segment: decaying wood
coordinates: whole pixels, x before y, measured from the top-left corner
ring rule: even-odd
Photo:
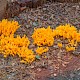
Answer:
[[[46,0],[8,0],[8,4],[6,9],[5,18],[7,18],[16,16],[21,12],[23,11],[21,10],[28,8],[26,7],[35,8],[42,5],[42,4],[46,2]]]
[[[4,17],[5,18],[13,17],[18,15],[20,12],[20,6],[16,3],[11,3],[7,5],[6,10]]]
[[[0,0],[0,21],[2,19],[5,13],[7,2],[7,0]]]

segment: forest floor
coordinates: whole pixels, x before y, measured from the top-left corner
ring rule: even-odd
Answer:
[[[3,57],[0,53],[0,80],[80,80],[80,56],[70,53],[69,53],[64,50],[61,51],[62,55],[60,60],[58,59],[57,54],[60,50],[59,49],[52,46],[53,47],[50,47],[48,52],[45,55],[47,56],[46,60],[43,56],[38,60],[34,61],[33,63],[28,65],[20,63],[20,58],[16,57],[18,56],[13,57],[9,56],[8,58],[3,58]],[[19,15],[12,18],[9,18],[9,20],[14,20],[18,21],[21,26],[17,31],[15,34],[18,34],[22,36],[25,34],[26,34],[31,41],[32,43],[32,40],[30,36],[32,35],[34,28],[44,27],[51,26],[51,28],[56,28],[58,25],[63,24],[70,23],[70,24],[75,26],[78,29],[80,29],[80,3],[46,3],[48,4],[44,4],[42,7],[34,8],[32,9],[28,8],[21,13]],[[36,46],[32,45],[30,45],[29,48],[34,49],[36,49]],[[76,54],[80,54],[80,46],[78,52],[76,52]]]

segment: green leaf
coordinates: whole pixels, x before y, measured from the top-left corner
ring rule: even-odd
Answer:
[[[38,26],[39,25],[38,22],[33,22],[33,26]]]
[[[36,55],[36,59],[40,59],[40,56],[38,55]]]

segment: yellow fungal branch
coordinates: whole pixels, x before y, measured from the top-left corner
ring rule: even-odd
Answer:
[[[52,46],[54,42],[53,33],[53,31],[50,27],[50,26],[47,28],[39,28],[35,29],[33,34],[32,37],[34,41],[34,45],[35,44],[39,46],[43,46],[44,45],[48,46]]]
[[[8,36],[15,33],[16,31],[20,26],[17,21],[9,21],[6,19],[2,19],[4,20],[0,21],[0,35]]]
[[[40,55],[41,55],[49,50],[49,48],[47,47],[39,47],[36,49],[36,53]]]
[[[61,48],[63,47],[62,43],[58,43],[58,47]]]
[[[0,23],[0,53],[4,55],[4,57],[8,57],[10,55],[14,56],[17,55],[22,59],[21,62],[26,63],[30,63],[34,61],[35,60],[35,56],[32,50],[28,49],[30,42],[26,35],[25,35],[22,37],[21,38],[18,34],[16,38],[14,38],[14,34],[16,31],[20,26],[17,21],[8,21],[7,19],[3,19]]]

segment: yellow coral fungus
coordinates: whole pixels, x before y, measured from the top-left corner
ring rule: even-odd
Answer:
[[[78,43],[79,41],[80,43],[80,33],[77,29],[77,28],[69,24],[65,24],[67,25],[61,25],[55,28],[57,29],[53,30],[53,37],[57,37],[55,36],[59,37],[57,39],[59,38],[59,40],[62,36],[63,40],[68,40],[68,44],[72,47],[70,48],[66,47],[67,49],[67,51],[69,51],[73,49],[74,50],[75,50],[74,47],[76,47]],[[59,46],[61,45],[59,44],[58,44]]]
[[[5,56],[3,57],[8,57],[10,55],[14,56],[17,55],[21,58],[21,61],[19,62],[24,63],[30,63],[34,61],[36,57],[36,56],[32,50],[28,48],[30,43],[30,42],[26,35],[25,35],[22,37],[21,38],[18,34],[15,38],[14,35],[14,34],[16,31],[20,26],[17,21],[8,21],[7,19],[3,19],[0,23],[0,53],[1,53]],[[73,51],[75,50],[77,45],[80,41],[80,31],[79,31],[73,26],[69,24],[65,24],[67,25],[61,25],[57,27],[54,30],[50,28],[50,26],[46,28],[42,27],[44,28],[40,28],[34,29],[34,33],[33,33],[32,37],[34,41],[34,45],[35,44],[39,47],[36,49],[36,53],[39,55],[41,55],[49,50],[50,49],[46,46],[52,46],[54,42],[54,40],[55,36],[57,41],[59,39],[61,42],[61,38],[63,40],[67,40],[68,42],[67,46],[68,44],[68,46],[65,47],[67,51]],[[58,47],[62,48],[63,46],[63,45],[60,41],[57,45],[58,45]]]
[[[0,35],[4,34],[2,35],[7,36],[8,36],[15,33],[15,32],[20,26],[17,21],[9,21],[6,19],[2,19],[4,20],[0,21]]]
[[[20,62],[25,63],[30,63],[34,61],[35,60],[35,56],[32,50],[28,49],[29,48],[22,46],[24,47],[21,47],[17,54],[18,54],[18,56],[22,58],[22,61]]]
[[[62,46],[62,43],[58,43],[58,47],[62,48],[63,44]]]
[[[72,47],[66,46],[66,50],[69,51],[74,51],[75,49],[75,47]]]
[[[44,48],[46,47],[39,47],[36,49],[36,53],[38,53],[40,55],[44,54],[43,53],[48,51],[50,49],[48,47]]]
[[[39,46],[47,45],[48,46],[52,46],[54,42],[53,33],[52,29],[50,27],[49,25],[49,27],[45,29],[46,28],[39,28],[35,29],[33,34],[32,37],[34,41],[34,44],[37,44]]]
[[[79,42],[80,42],[80,32],[76,34],[78,35],[74,36],[76,37],[76,41]]]
[[[17,21],[8,21],[7,19],[3,19],[0,23],[0,53],[2,53],[4,57],[8,57],[10,55],[14,56],[17,55],[21,58],[23,62],[28,63],[30,63],[35,60],[35,56],[32,50],[28,49],[28,47],[30,43],[30,42],[26,36],[25,34],[23,37],[20,37],[18,34],[16,38],[14,38],[14,34],[15,32],[20,26]]]
[[[76,48],[77,44],[77,41],[73,40],[69,40],[68,38],[68,41],[70,45],[71,46],[75,46]]]
[[[30,42],[26,36],[25,35],[22,37],[21,37],[18,35],[15,39],[14,36],[10,35],[12,36],[9,36],[1,38],[0,45],[0,52],[5,56],[3,57],[8,57],[10,55],[14,56],[17,55],[21,58],[22,58],[22,61],[23,59],[26,63],[30,63],[35,60],[35,56],[32,50],[28,49],[28,47],[30,43]]]
[[[63,38],[72,39],[76,37],[73,37],[77,35],[77,29],[73,26],[69,25],[71,24],[67,24],[65,25],[61,25],[57,27],[56,28],[53,32],[53,35],[56,36],[62,36]]]

